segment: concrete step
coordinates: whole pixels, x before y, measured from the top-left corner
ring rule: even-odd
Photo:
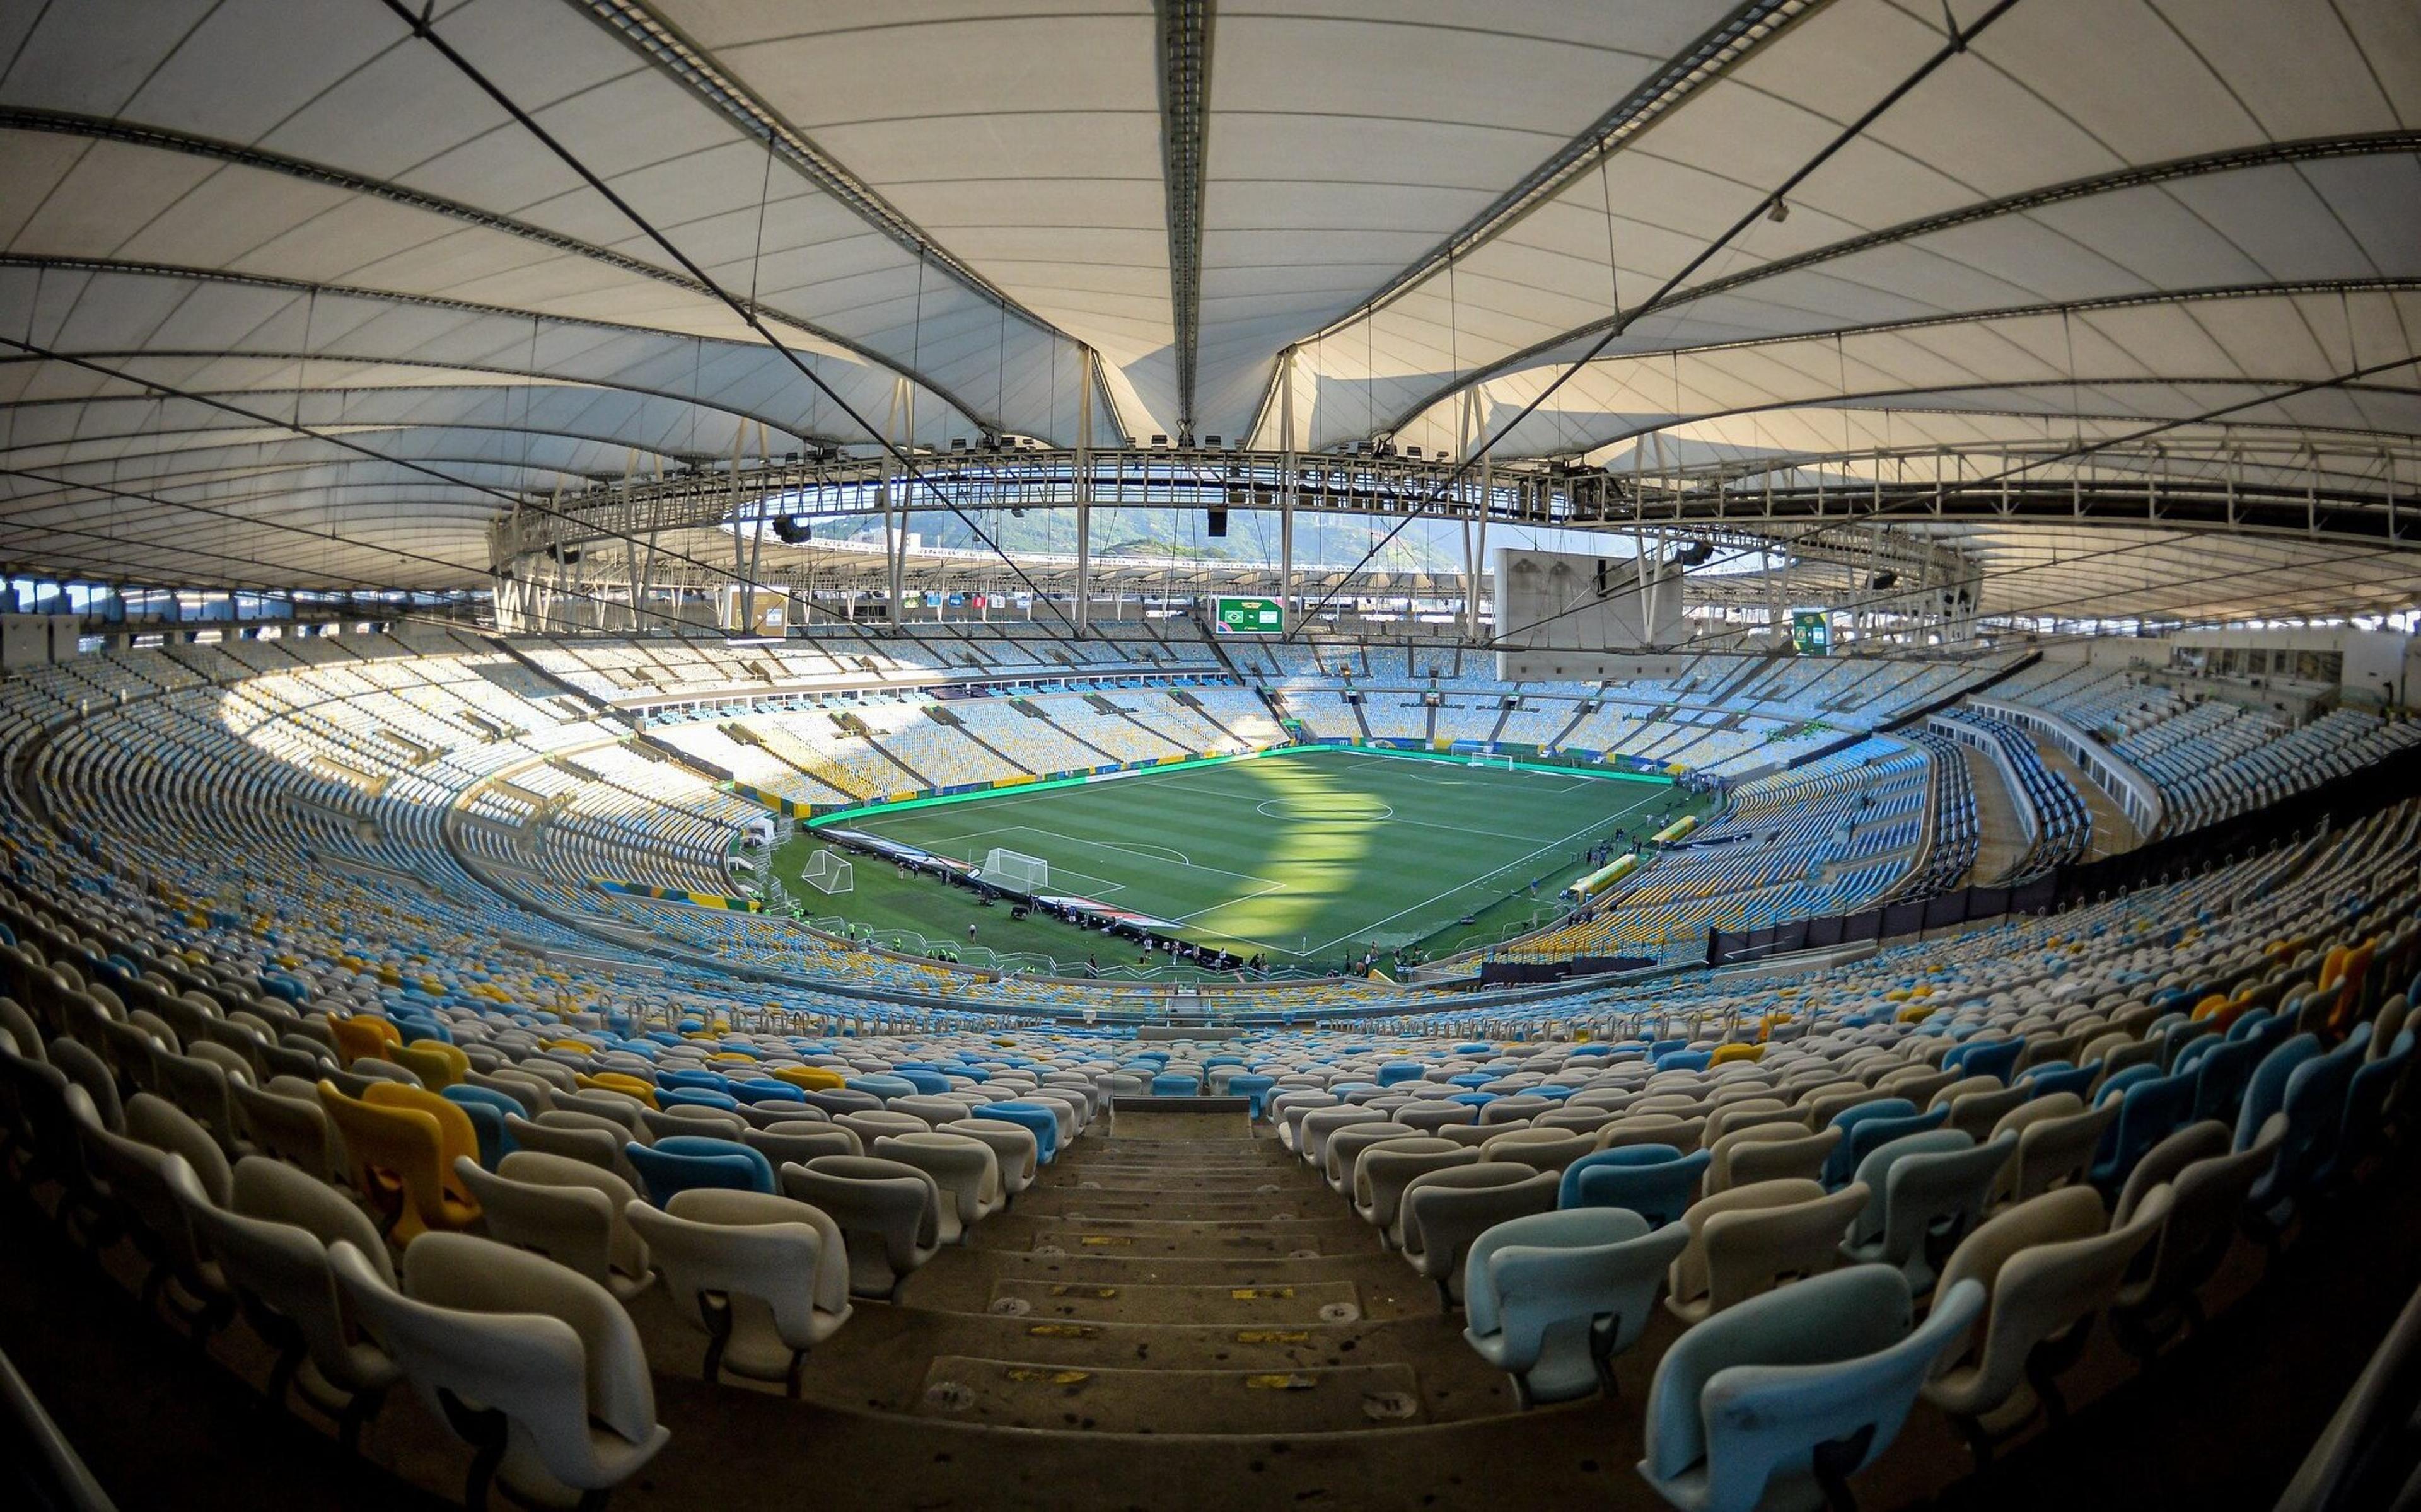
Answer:
[[[1258,1326],[1354,1322],[1363,1316],[1358,1288],[1351,1280],[1298,1281],[1260,1285],[1195,1284],[1144,1281],[1063,1280],[1053,1277],[1004,1277],[994,1280],[987,1311],[1002,1308],[1004,1298],[1027,1304],[1020,1316],[1085,1321]]]
[[[1034,1226],[1023,1235],[1005,1230],[997,1237],[979,1229],[976,1244],[986,1249],[1025,1249],[1037,1254],[1113,1257],[1219,1258],[1270,1256],[1305,1261],[1334,1255],[1380,1253],[1382,1246],[1374,1230],[1355,1220],[1261,1224],[1182,1223],[1106,1220]]]
[[[1416,1375],[1410,1366],[1399,1364],[1265,1371],[1229,1370],[1151,1371],[945,1356],[932,1361],[916,1414],[991,1425],[1065,1432],[1154,1433],[1180,1425],[1190,1433],[1300,1435],[1356,1431],[1380,1426],[1418,1422],[1424,1414]]]

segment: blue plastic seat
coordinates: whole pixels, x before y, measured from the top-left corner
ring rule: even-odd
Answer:
[[[804,1090],[791,1083],[775,1081],[734,1080],[728,1083],[728,1093],[737,1102],[751,1105],[773,1102],[805,1103]]]
[[[2187,1047],[2188,1054],[2180,1056],[2180,1069],[2193,1075],[2195,1082],[2195,1100],[2189,1122],[2217,1119],[2232,1127],[2255,1070],[2266,1052],[2256,1041],[2207,1036]]]
[[[1822,1179],[1829,1190],[1846,1184],[1857,1161],[1849,1156],[1849,1147],[1858,1126],[1872,1119],[1896,1120],[1908,1117],[1917,1113],[1914,1103],[1907,1099],[1886,1098],[1854,1105],[1835,1115],[1830,1124],[1843,1130],[1843,1142],[1835,1147],[1825,1165]]]
[[[894,1098],[918,1095],[920,1089],[912,1082],[902,1077],[886,1074],[874,1074],[846,1078],[844,1084],[845,1089],[867,1094],[886,1102]]]
[[[2234,1149],[2241,1151],[2251,1148],[2269,1117],[2282,1111],[2288,1079],[2304,1062],[2319,1057],[2322,1050],[2317,1035],[2295,1035],[2270,1051],[2256,1068],[2241,1099],[2235,1128]]]
[[[1898,1139],[1941,1128],[1946,1124],[1950,1111],[1947,1105],[1924,1112],[1859,1119],[1845,1127],[1843,1141],[1827,1159],[1827,1171],[1833,1170],[1835,1160],[1840,1161],[1838,1181],[1828,1181],[1828,1190],[1836,1190],[1852,1180],[1859,1163],[1876,1149]]]
[[[728,1112],[736,1109],[740,1105],[734,1097],[723,1091],[686,1086],[664,1087],[660,1083],[656,1096],[659,1107],[665,1108],[683,1105],[711,1108]]]
[[[1615,1208],[1635,1212],[1652,1228],[1677,1222],[1695,1199],[1711,1154],[1703,1150],[1685,1155],[1673,1146],[1659,1145],[1617,1146],[1585,1155],[1565,1169],[1558,1192],[1557,1208]]]
[[[1162,1072],[1153,1076],[1150,1084],[1150,1095],[1157,1097],[1189,1097],[1197,1095],[1201,1089],[1201,1083],[1195,1075],[1190,1072],[1175,1073]]]
[[[1946,1070],[1955,1068],[1967,1077],[1991,1076],[2006,1084],[2009,1083],[2027,1042],[2023,1037],[2010,1039],[1960,1047],[1966,1052],[1954,1068],[1947,1055],[1942,1068]]]
[[[923,1068],[895,1068],[892,1076],[910,1084],[914,1093],[922,1095],[939,1095],[952,1090],[949,1078],[937,1069]]]
[[[1379,1068],[1376,1078],[1379,1084],[1383,1087],[1395,1085],[1401,1083],[1421,1081],[1428,1069],[1422,1063],[1408,1061],[1395,1061],[1382,1064]]]
[[[1015,1100],[984,1104],[974,1110],[973,1115],[979,1118],[994,1118],[1017,1124],[1032,1131],[1037,1139],[1039,1161],[1048,1164],[1055,1158],[1058,1133],[1058,1118],[1054,1111],[1040,1104]]]
[[[1657,1070],[1704,1070],[1711,1063],[1712,1051],[1695,1051],[1683,1049],[1669,1052],[1654,1057],[1652,1068]]]
[[[656,1077],[657,1085],[661,1088],[689,1088],[721,1092],[726,1089],[726,1077],[708,1070],[677,1068],[659,1071]]]
[[[515,1148],[505,1121],[508,1116],[528,1116],[528,1110],[509,1095],[472,1084],[459,1083],[442,1089],[440,1096],[462,1108],[471,1124],[479,1146],[478,1161],[483,1168],[493,1171],[503,1157]]]
[[[2366,1061],[2357,1068],[2351,1082],[2335,1148],[2315,1176],[2315,1185],[2324,1188],[2335,1186],[2350,1178],[2359,1161],[2381,1143],[2384,1109],[2413,1055],[2416,1036],[2412,1028],[2400,1029],[2386,1054]]]
[[[2089,1095],[2094,1082],[2101,1074],[2101,1063],[2097,1061],[2079,1068],[2052,1062],[2041,1068],[2032,1068],[2020,1083],[2027,1088],[2031,1098],[2040,1098],[2066,1092],[2083,1099]]]
[[[728,1189],[771,1193],[778,1191],[772,1162],[762,1151],[739,1142],[707,1136],[679,1135],[664,1138],[651,1146],[633,1142],[625,1146],[625,1154],[644,1182],[650,1203],[661,1208],[680,1192],[695,1189]]]
[[[2089,1178],[2106,1192],[2115,1192],[2144,1154],[2189,1121],[2195,1102],[2196,1078],[2191,1071],[2134,1081],[2120,1093],[2118,1117],[2105,1133]],[[2131,1072],[2150,1068],[2132,1068]]]
[[[1276,1085],[1274,1077],[1261,1074],[1244,1074],[1230,1078],[1226,1083],[1229,1095],[1246,1097],[1249,1100],[1248,1118],[1257,1123],[1264,1116],[1267,1103]]]
[[[2271,1168],[2257,1181],[2248,1196],[2248,1207],[2273,1228],[2285,1225],[2333,1155],[2342,1131],[2341,1120],[2353,1080],[2364,1060],[2372,1026],[2365,1022],[2336,1050],[2303,1060],[2288,1075],[2279,1109],[2285,1116],[2285,1130]]]

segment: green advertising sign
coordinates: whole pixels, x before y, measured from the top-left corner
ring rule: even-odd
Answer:
[[[1213,626],[1217,632],[1224,634],[1278,634],[1284,631],[1284,611],[1279,601],[1259,598],[1235,598],[1221,597],[1213,600]]]
[[[1792,640],[1798,654],[1805,656],[1828,656],[1830,647],[1831,625],[1829,613],[1822,610],[1793,610],[1792,615]]]

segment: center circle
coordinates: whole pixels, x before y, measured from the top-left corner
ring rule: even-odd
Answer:
[[[1396,812],[1392,805],[1371,800],[1348,797],[1342,801],[1302,798],[1279,798],[1261,801],[1255,806],[1260,816],[1294,822],[1329,821],[1361,823],[1378,822],[1392,818]]]

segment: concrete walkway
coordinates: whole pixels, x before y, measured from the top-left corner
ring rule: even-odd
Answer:
[[[1998,882],[2027,851],[2031,846],[2013,798],[1998,766],[1980,750],[1962,744],[1959,749],[1968,764],[1977,812],[1978,840],[1977,857],[1967,881],[1977,886]]]

